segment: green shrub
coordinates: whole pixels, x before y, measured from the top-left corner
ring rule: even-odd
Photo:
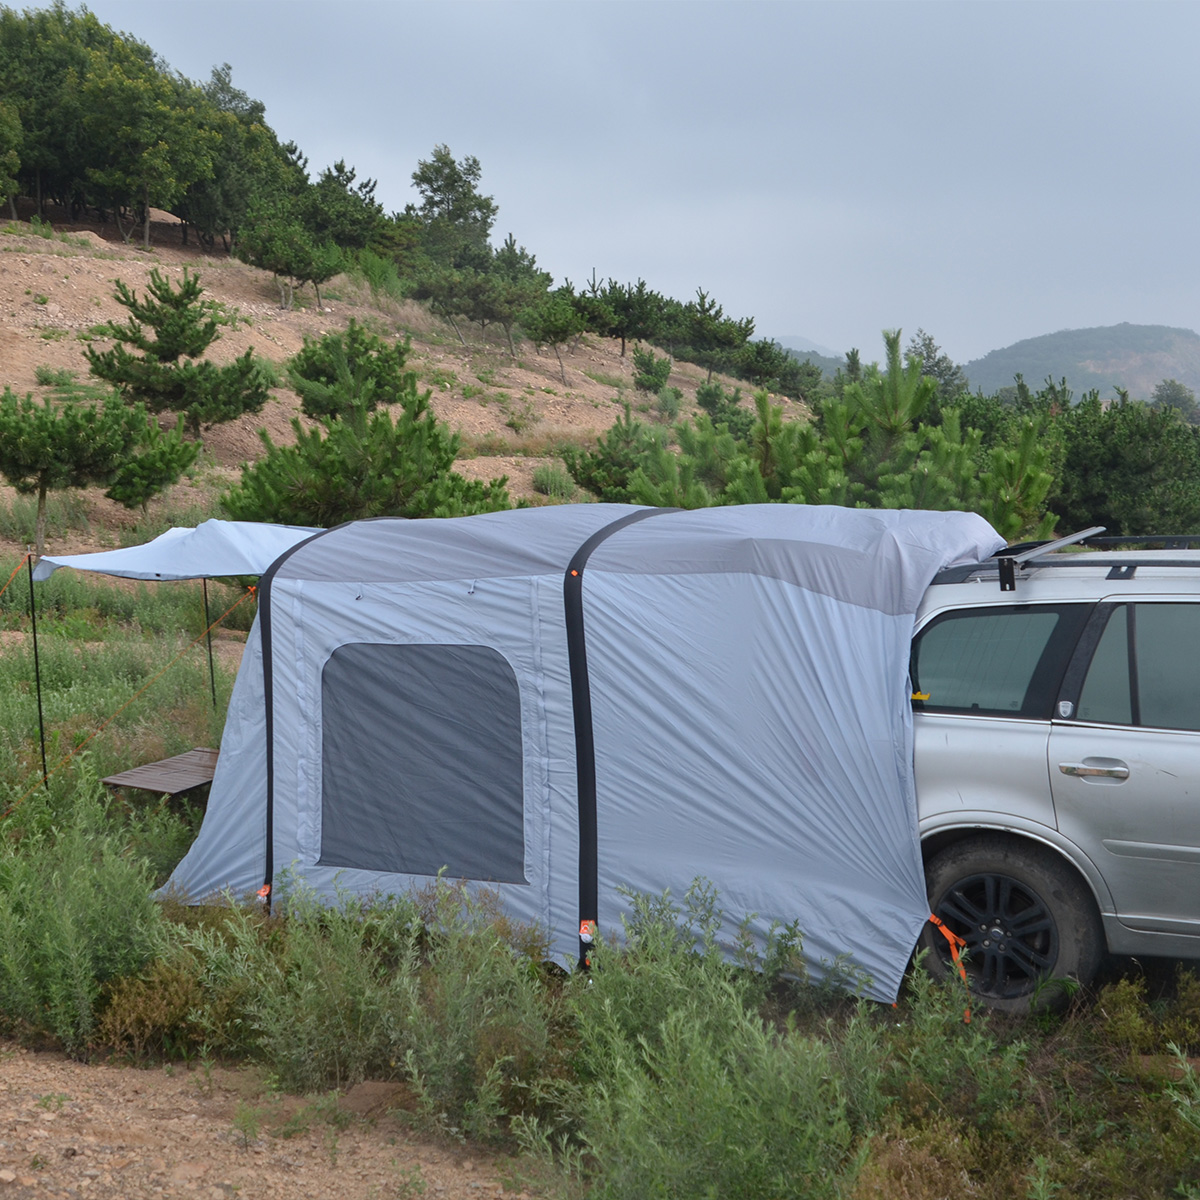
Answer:
[[[679,415],[682,393],[678,388],[665,386],[659,390],[655,403],[655,409],[659,417],[667,421],[674,421]]]
[[[576,487],[564,468],[558,464],[541,464],[533,470],[532,483],[535,491],[552,499],[563,503],[571,501],[576,493]]]
[[[652,350],[635,347],[632,352],[634,371],[634,383],[637,390],[655,394],[659,393],[666,385],[670,374],[672,363],[669,357],[658,358]]]
[[[424,1115],[439,1126],[489,1141],[503,1132],[507,1115],[532,1109],[541,1079],[561,1072],[564,1049],[554,1038],[557,1008],[555,990],[547,987],[540,965],[547,951],[539,931],[512,924],[503,916],[495,893],[470,894],[465,888],[439,882],[425,894],[430,943],[420,977],[419,1003],[412,1008],[407,1026],[395,1025],[404,1038],[394,1045],[395,1057],[402,1057]]]
[[[127,853],[123,839],[110,828],[100,787],[94,777],[81,779],[56,829],[29,833],[18,842],[0,841],[0,1014],[12,1032],[53,1037],[72,1055],[83,1055],[93,1041],[104,984],[141,971],[159,946],[160,914],[152,899],[150,874],[143,862]]]

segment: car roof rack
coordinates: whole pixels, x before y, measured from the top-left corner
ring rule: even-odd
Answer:
[[[1027,564],[1063,548],[1083,542],[1089,538],[1104,533],[1106,527],[1094,526],[1063,538],[1037,544],[1028,549],[1022,549],[1018,546],[997,553],[996,558],[999,567],[1000,591],[1016,591],[1016,570],[1018,566],[1024,569]]]
[[[1017,568],[1070,567],[1092,566],[1106,568],[1110,579],[1132,579],[1138,566],[1147,566],[1147,559],[1124,556],[1112,552],[1119,548],[1140,547],[1168,550],[1200,547],[1200,534],[1162,534],[1101,536],[1105,531],[1103,526],[1095,526],[1060,539],[1018,543],[1000,550],[990,559],[982,563],[952,567],[940,571],[933,582],[944,584],[961,582],[993,566],[998,570],[1001,591],[1016,591]],[[1094,559],[1084,562],[1074,555],[1054,556],[1054,552],[1073,545],[1106,551],[1101,562]],[[1154,559],[1154,566],[1197,569],[1200,560],[1162,557]]]

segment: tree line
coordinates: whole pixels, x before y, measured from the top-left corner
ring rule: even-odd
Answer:
[[[276,276],[283,306],[291,305],[296,287],[320,287],[350,265],[381,260],[400,275],[405,289],[459,329],[460,320],[502,329],[515,356],[514,329],[556,351],[583,331],[620,340],[654,340],[675,357],[734,375],[801,400],[820,382],[820,370],[799,361],[769,339],[753,340],[754,319],[733,317],[704,289],[685,302],[656,293],[644,282],[592,281],[577,289],[568,281],[558,286],[511,234],[496,246],[491,240],[498,205],[481,191],[479,161],[437,145],[411,176],[420,199],[389,215],[375,196],[376,183],[340,160],[310,179],[307,159],[293,142],[281,142],[265,120],[265,106],[234,85],[228,63],[214,69],[209,80],[199,83],[169,69],[148,45],[111,29],[85,9],[71,10],[60,1],[48,9],[20,12],[0,6],[0,194],[15,219],[17,195],[32,198],[39,216],[51,201],[78,217],[89,210],[114,221],[127,238],[140,226],[143,244],[149,246],[152,207],[169,212],[184,222],[184,236],[211,248],[218,244]]]
[[[708,374],[697,396],[702,415],[667,428],[624,417],[592,448],[564,448],[563,459],[576,483],[600,499],[686,506],[773,501],[978,510],[1010,539],[1099,521],[1122,533],[1185,532],[1200,527],[1200,447],[1195,397],[1175,380],[1163,380],[1149,406],[1121,395],[1111,404],[1088,392],[1077,403],[1062,380],[1032,391],[1021,378],[995,395],[971,394],[965,373],[920,329],[903,351],[899,332],[885,334],[885,363],[865,365],[854,348],[832,380],[768,339],[753,340],[754,319],[731,317],[704,288],[682,303],[637,282],[592,277],[579,287],[554,281],[512,234],[495,244],[497,204],[482,191],[480,162],[439,144],[411,175],[418,200],[386,215],[369,180],[341,160],[310,179],[306,157],[267,126],[263,104],[234,86],[228,64],[199,84],[169,70],[147,45],[61,4],[23,14],[0,6],[0,198],[31,197],[39,213],[51,201],[77,215],[90,210],[149,242],[151,207],[172,211],[203,246],[217,244],[275,275],[285,307],[301,286],[316,289],[348,266],[386,267],[462,336],[462,322],[500,328],[514,357],[518,332],[556,352],[586,332],[634,346],[635,380],[673,420],[679,400],[665,387],[673,358],[698,363]],[[178,288],[155,272],[144,299],[117,287],[129,319],[104,328],[112,348],[87,350],[98,392],[85,404],[0,396],[0,473],[41,501],[52,488],[100,482],[122,503],[141,505],[189,467],[197,448],[182,433],[261,409],[276,373],[250,353],[220,369],[202,357],[230,316],[202,296],[199,280],[186,274]],[[406,346],[384,343],[352,323],[348,331],[307,346],[287,368],[287,379],[319,426],[285,449],[270,445],[225,502],[241,518],[319,525],[371,514],[447,515],[509,504],[504,487],[471,484],[451,471],[458,440],[436,422],[405,363]],[[786,421],[770,393],[808,402],[813,421]],[[731,373],[757,389],[752,410],[712,377]],[[164,432],[156,416],[175,414],[177,428]]]
[[[1200,532],[1200,425],[1195,424],[1196,398],[1174,379],[1161,382],[1149,404],[1122,393],[1107,402],[1094,389],[1076,398],[1064,380],[1049,379],[1035,392],[1018,374],[1012,387],[995,394],[971,393],[965,372],[921,329],[903,350],[900,331],[884,332],[885,362],[865,365],[854,348],[836,374],[811,400],[812,421],[789,421],[764,390],[754,395],[752,409],[716,382],[697,389],[698,416],[669,428],[635,419],[630,408],[592,448],[566,448],[563,460],[574,483],[599,500],[692,508],[726,504],[775,502],[978,511],[1009,541],[1102,524],[1111,534],[1136,536]]]

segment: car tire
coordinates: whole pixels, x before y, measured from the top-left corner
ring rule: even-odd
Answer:
[[[1076,987],[1089,985],[1104,955],[1104,934],[1093,897],[1081,878],[1056,853],[1036,845],[1006,838],[981,836],[965,839],[935,854],[926,865],[930,911],[966,943],[962,960],[971,992],[987,1007],[1014,1012],[1051,1009],[1065,1004]],[[946,936],[930,922],[922,933],[926,966],[937,977],[944,978],[957,971]]]

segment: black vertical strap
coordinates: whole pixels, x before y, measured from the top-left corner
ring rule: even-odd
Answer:
[[[274,867],[273,828],[274,822],[274,744],[272,647],[271,642],[271,586],[278,569],[296,552],[318,538],[324,536],[333,530],[325,530],[301,541],[279,556],[260,579],[258,598],[263,661],[266,752],[266,809],[265,850],[263,894],[269,907],[271,901]]]
[[[33,572],[33,547],[29,546],[26,558],[28,571],[30,614],[31,619],[39,732],[39,738],[43,771],[43,783],[48,791],[48,773],[46,755],[41,676],[40,667]]]
[[[215,673],[212,644],[212,624],[210,616],[207,586],[207,578],[202,578],[202,585],[205,629],[207,641],[207,650],[210,675],[210,686],[213,708],[217,709],[217,700],[215,690]]]
[[[564,579],[564,597],[567,645],[574,721],[579,833],[579,917],[581,930],[584,922],[598,921],[598,839],[595,749],[585,641],[583,601],[583,570],[591,554],[601,543],[624,527],[650,517],[680,510],[676,508],[646,508],[629,513],[595,532],[580,546],[568,565]],[[587,966],[588,945],[580,938],[580,966]]]

